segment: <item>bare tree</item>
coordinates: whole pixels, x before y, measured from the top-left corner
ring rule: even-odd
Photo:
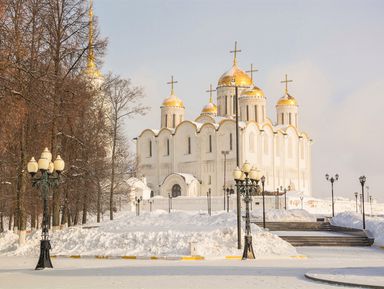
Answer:
[[[109,76],[104,84],[103,91],[107,101],[107,118],[109,122],[110,132],[110,139],[111,151],[110,153],[111,165],[109,198],[110,220],[113,220],[114,204],[114,194],[116,187],[116,173],[117,165],[116,161],[118,156],[119,144],[123,138],[123,129],[122,127],[126,118],[131,118],[137,115],[142,115],[146,113],[149,108],[141,104],[140,101],[143,96],[143,90],[139,87],[131,86],[130,80],[123,79],[118,76]]]

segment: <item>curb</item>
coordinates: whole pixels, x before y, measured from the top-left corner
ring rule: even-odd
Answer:
[[[189,261],[195,261],[208,260],[203,256],[198,255],[194,256],[133,256],[129,255],[125,256],[115,256],[93,255],[53,255],[50,257],[55,259],[60,258],[81,259],[85,259],[114,260],[118,259],[131,260],[160,260]],[[230,255],[218,259],[220,260],[224,259],[229,260],[242,260],[242,256],[238,255]],[[303,255],[295,255],[293,256],[289,256],[289,258],[296,259],[307,259],[307,256]]]
[[[342,281],[330,280],[328,279],[315,277],[310,275],[310,273],[306,273],[304,274],[305,278],[306,278],[311,280],[334,285],[339,285],[353,287],[373,288],[376,289],[383,289],[384,287],[384,286],[376,285],[363,284],[359,283],[346,282]]]
[[[173,260],[186,261],[201,260],[205,260],[205,257],[201,256],[173,256],[175,257],[169,256],[106,256],[100,255],[90,256],[83,255],[85,256],[79,255],[52,255],[51,258],[60,258],[81,259],[99,259],[103,260],[112,259],[137,260]]]

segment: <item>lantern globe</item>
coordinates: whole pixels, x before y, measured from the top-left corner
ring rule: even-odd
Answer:
[[[29,161],[27,165],[27,169],[28,173],[33,174],[37,173],[38,169],[39,169],[38,164],[34,157],[32,157],[30,161]]]
[[[48,160],[48,162],[51,162],[52,160],[52,155],[48,148],[46,147],[42,153],[40,158],[44,158]]]
[[[54,162],[54,166],[55,170],[59,173],[63,171],[65,167],[65,163],[62,159],[60,155],[59,154]]]
[[[48,170],[49,166],[49,162],[48,159],[44,158],[40,158],[38,162],[38,168],[43,171],[44,171]]]

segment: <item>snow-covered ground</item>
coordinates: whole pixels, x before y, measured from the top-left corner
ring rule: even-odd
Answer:
[[[99,224],[71,227],[51,234],[52,250],[52,255],[76,255],[131,256],[187,256],[191,254],[190,247],[191,242],[195,243],[196,250],[195,254],[210,258],[221,258],[231,255],[241,255],[242,252],[236,249],[237,240],[236,217],[235,213],[217,212],[211,216],[201,212],[188,212],[182,211],[169,213],[159,210],[151,213],[146,212],[137,217],[131,212],[121,213],[114,221],[105,221]],[[277,236],[261,229],[257,225],[252,225],[253,242],[258,245],[254,248],[257,258],[285,257],[297,255],[296,249],[288,243]],[[37,256],[39,251],[40,230],[27,236],[26,245],[18,246],[18,236],[12,232],[7,232],[0,234],[0,255]],[[290,219],[298,219],[306,214],[295,211],[274,214],[280,218],[284,215]]]
[[[316,221],[316,217],[305,210],[298,209],[284,210],[270,209],[266,211],[266,221],[273,222],[314,222]],[[260,209],[256,209],[251,212],[251,217],[257,221],[261,221],[262,219],[262,210]]]
[[[372,217],[366,216],[366,229],[371,236],[375,238],[375,245],[380,246],[384,246],[384,217]],[[332,223],[339,226],[355,228],[362,229],[363,225],[362,220],[362,215],[354,212],[344,212],[339,214],[338,214],[332,219]]]
[[[302,247],[298,249],[300,254],[307,255],[308,259],[260,259],[244,261],[236,260],[212,260],[206,261],[118,260],[72,259],[53,259],[54,270],[33,271],[37,262],[37,258],[25,257],[0,257],[0,289],[83,289],[87,288],[98,289],[112,288],[117,289],[123,288],[138,289],[170,289],[215,288],[226,289],[249,288],[274,289],[297,288],[320,289],[341,287],[319,283],[305,279],[304,274],[310,271],[325,273],[338,268],[359,268],[359,275],[371,279],[373,271],[380,276],[384,276],[384,251],[376,248],[309,248]],[[257,242],[253,245],[257,248]]]

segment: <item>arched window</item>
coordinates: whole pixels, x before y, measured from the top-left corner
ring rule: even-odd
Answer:
[[[188,137],[188,152],[187,150],[188,154],[191,154],[191,137]]]
[[[249,121],[249,107],[250,106],[246,105],[246,120]]]
[[[168,116],[166,113],[165,118],[165,127],[168,127]]]
[[[170,154],[170,141],[168,137],[166,140],[166,155],[169,156]]]
[[[257,105],[255,105],[254,108],[254,113],[255,121],[258,122],[258,116],[257,109]]]
[[[212,135],[209,135],[209,147],[208,147],[210,154],[212,151]]]
[[[228,112],[228,96],[225,96],[225,113],[227,116]]]
[[[152,142],[153,141],[149,140],[149,157],[152,157]]]
[[[174,114],[172,115],[173,119],[172,122],[173,120],[173,128],[175,128],[176,124],[176,115]]]
[[[251,153],[254,153],[255,151],[255,135],[252,131],[249,136],[249,149]]]
[[[292,114],[290,111],[289,116],[289,125],[292,125]]]
[[[284,113],[281,114],[282,124],[284,124]]]

